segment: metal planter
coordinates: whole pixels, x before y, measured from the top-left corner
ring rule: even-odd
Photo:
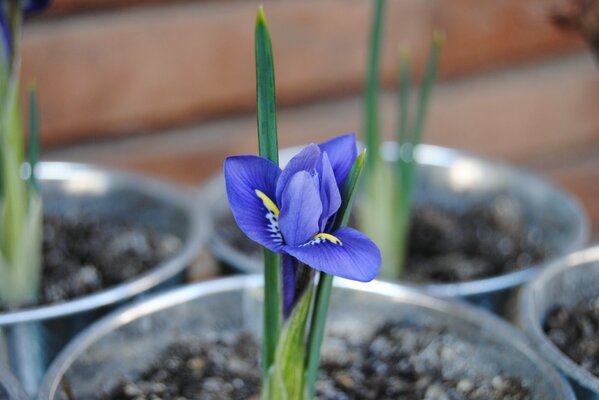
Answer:
[[[74,398],[96,398],[104,391],[108,390],[123,377],[135,377],[167,346],[178,339],[222,331],[233,332],[243,330],[259,334],[261,328],[262,296],[262,278],[258,276],[239,276],[200,283],[177,289],[116,312],[91,326],[66,347],[51,366],[40,389],[38,400],[65,399],[63,381],[67,381]],[[559,375],[530,348],[524,336],[507,323],[490,314],[466,304],[435,298],[408,288],[382,282],[366,284],[337,280],[332,296],[327,329],[354,334],[367,333],[368,327],[374,327],[390,319],[441,327],[476,346],[476,360],[479,351],[485,358],[485,365],[473,361],[468,365],[475,370],[488,371],[494,375],[498,371],[521,377],[529,382],[533,400],[574,400],[572,390]]]
[[[0,368],[0,400],[27,400],[28,397],[21,386],[20,386],[15,377],[10,374],[6,369]]]
[[[557,305],[572,306],[583,299],[599,295],[599,245],[578,252],[556,261],[546,269],[534,280],[523,288],[519,301],[519,317],[521,325],[528,335],[532,342],[543,356],[569,378],[575,388],[580,400],[599,400],[599,378],[580,366],[563,353],[544,333],[542,325],[548,313]]]
[[[192,264],[200,252],[209,231],[209,222],[196,206],[193,195],[176,186],[134,173],[112,170],[89,165],[57,162],[44,162],[39,165],[38,175],[40,179],[46,211],[65,215],[71,213],[77,214],[83,208],[86,213],[146,224],[159,231],[166,232],[180,238],[182,246],[178,253],[135,279],[93,294],[63,303],[41,306],[20,311],[0,313],[0,365],[7,365],[18,378],[31,396],[35,396],[40,381],[47,367],[54,357],[73,336],[95,320],[121,304],[150,291],[170,287],[183,281],[185,269]]]
[[[503,314],[511,291],[534,277],[547,263],[584,246],[588,238],[589,226],[587,217],[579,202],[562,189],[536,174],[502,163],[483,159],[458,150],[422,144],[415,150],[415,158],[418,163],[414,202],[420,204],[444,205],[456,209],[467,209],[480,204],[495,196],[504,196],[525,211],[529,228],[542,231],[551,255],[545,261],[532,267],[498,276],[458,283],[435,283],[410,285],[431,295],[442,297],[459,298]],[[215,233],[211,239],[211,249],[216,257],[235,270],[247,273],[261,272],[261,260],[240,251],[224,238]],[[207,189],[212,206],[211,214],[214,221],[230,214],[222,176],[216,176]],[[397,159],[399,151],[395,143],[387,142],[380,148],[384,157],[390,162]],[[289,149],[281,153],[282,164],[289,160],[299,149]]]

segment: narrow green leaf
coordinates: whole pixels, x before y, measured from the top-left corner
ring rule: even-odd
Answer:
[[[353,203],[355,189],[365,163],[367,149],[364,149],[357,157],[352,166],[344,184],[341,195],[342,197],[342,202],[337,214],[337,218],[333,227],[333,230],[337,229],[342,226],[346,226],[349,220]]]
[[[274,356],[279,335],[282,317],[281,291],[282,293],[280,271],[280,255],[274,252],[264,249],[264,312],[263,342],[262,351],[263,355],[262,362],[263,372],[265,375],[274,361]]]
[[[378,154],[380,142],[378,107],[378,97],[379,75],[381,41],[383,26],[383,20],[385,4],[385,0],[374,0],[373,19],[371,27],[370,52],[367,73],[365,93],[365,124],[364,129],[366,140],[366,147],[374,154],[368,159],[366,168],[368,175],[372,174],[378,162]]]
[[[258,13],[255,31],[256,82],[257,108],[257,120],[260,155],[278,164],[278,150],[275,83],[273,55],[270,35],[268,27],[262,7],[260,7]]]
[[[407,142],[409,113],[409,102],[411,87],[411,65],[409,52],[405,49],[400,49],[398,56],[399,71],[398,76],[398,121],[397,138],[400,145]]]
[[[2,246],[3,252],[9,264],[16,258],[18,243],[21,238],[21,233],[24,227],[24,221],[27,210],[27,197],[26,184],[21,178],[21,166],[23,162],[24,149],[20,117],[18,87],[15,82],[11,82],[7,96],[6,108],[2,110],[2,120],[1,124],[2,132],[2,170],[4,187],[5,191],[4,196],[2,222]]]
[[[306,362],[306,386],[308,393],[308,398],[312,399],[315,395],[316,385],[316,381],[320,359],[320,352],[324,336],[325,327],[332,288],[333,276],[322,272],[319,275],[319,280],[316,291],[316,295],[308,341],[308,352]],[[347,225],[351,212],[354,192],[364,165],[366,154],[366,149],[356,158],[342,190],[342,203],[338,212],[333,230],[338,229],[339,227]]]
[[[440,55],[445,39],[443,34],[439,32],[435,32],[432,40],[430,53],[420,93],[416,119],[412,142],[414,146],[420,144],[427,114],[430,97],[436,78]]]
[[[39,159],[39,105],[37,92],[37,88],[35,82],[31,82],[28,87],[29,103],[29,136],[28,150],[29,156],[28,158],[30,169],[29,183],[32,191],[39,191],[37,180],[35,174],[35,168]]]
[[[409,154],[404,154],[404,157],[399,157],[399,162],[401,186],[401,202],[402,211],[405,215],[404,219],[408,219],[411,206],[411,194],[413,189],[413,185],[415,164],[413,152],[421,142],[431,94],[436,78],[439,60],[444,41],[444,35],[438,32],[435,32],[432,40],[430,53],[420,92],[417,110],[416,120],[413,131],[407,142],[402,143],[402,145],[408,144],[409,148],[403,150],[409,150]]]
[[[268,379],[262,394],[262,400],[304,400],[305,393],[304,376],[305,346],[305,338],[309,312],[313,294],[313,287],[310,285],[301,297],[283,327],[276,350],[275,360],[269,372]]]
[[[275,84],[273,55],[270,35],[262,7],[258,11],[255,30],[256,84],[257,108],[257,120],[259,151],[260,156],[267,158],[278,165],[278,151]],[[266,377],[274,359],[281,325],[282,315],[280,264],[280,255],[264,248],[264,315],[263,338],[263,354],[262,359],[263,377]]]

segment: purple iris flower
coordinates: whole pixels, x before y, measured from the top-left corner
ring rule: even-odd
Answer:
[[[296,280],[299,263],[305,264],[313,269],[344,278],[359,281],[369,281],[375,278],[379,271],[381,263],[380,251],[370,239],[353,228],[344,227],[331,231],[342,200],[341,190],[357,156],[356,135],[350,134],[335,138],[319,145],[310,144],[294,157],[283,170],[267,159],[252,155],[229,156],[223,165],[228,199],[235,219],[241,230],[252,240],[272,251],[283,254],[283,284],[284,308],[287,315],[295,298]]]

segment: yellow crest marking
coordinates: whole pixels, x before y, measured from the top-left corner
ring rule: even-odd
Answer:
[[[275,203],[265,194],[261,191],[255,188],[255,192],[257,196],[261,199],[265,207],[274,214],[277,219],[279,216],[279,210]]]
[[[326,233],[319,233],[313,238],[316,239],[322,239],[327,240],[335,244],[339,245],[343,245],[340,239],[339,239],[333,235]]]

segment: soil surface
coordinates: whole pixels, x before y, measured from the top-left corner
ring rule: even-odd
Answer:
[[[531,398],[528,386],[518,378],[497,374],[490,376],[482,376],[473,360],[480,359],[475,347],[447,333],[434,329],[390,323],[379,328],[369,337],[353,341],[340,334],[329,338],[322,355],[321,369],[317,386],[317,399],[322,400],[413,400],[522,400]],[[109,393],[101,395],[101,399],[143,400],[164,399],[259,400],[260,368],[258,363],[259,347],[254,337],[246,333],[192,339],[171,345],[136,381],[123,380]]]
[[[421,283],[430,282],[441,283],[462,282],[500,275],[517,270],[525,269],[548,257],[548,252],[544,245],[541,232],[527,227],[524,217],[515,211],[507,211],[497,207],[480,207],[461,213],[430,206],[416,206],[413,211],[409,234],[408,253],[405,272],[402,280]],[[239,250],[255,257],[261,257],[262,252],[259,246],[247,238],[238,228],[232,216],[228,216],[217,224],[217,233]]]
[[[146,226],[134,225],[126,222],[94,216],[83,213],[77,216],[65,218],[59,215],[45,215],[43,225],[43,272],[41,286],[40,304],[48,304],[57,303],[93,293],[131,279],[151,269],[164,260],[176,253],[181,246],[180,238],[170,235],[163,235]]]
[[[544,324],[544,329],[547,335],[554,344],[564,353],[581,366],[599,378],[599,296],[594,298],[588,299],[581,301],[573,307],[568,307],[560,306],[552,310],[548,315]]]

